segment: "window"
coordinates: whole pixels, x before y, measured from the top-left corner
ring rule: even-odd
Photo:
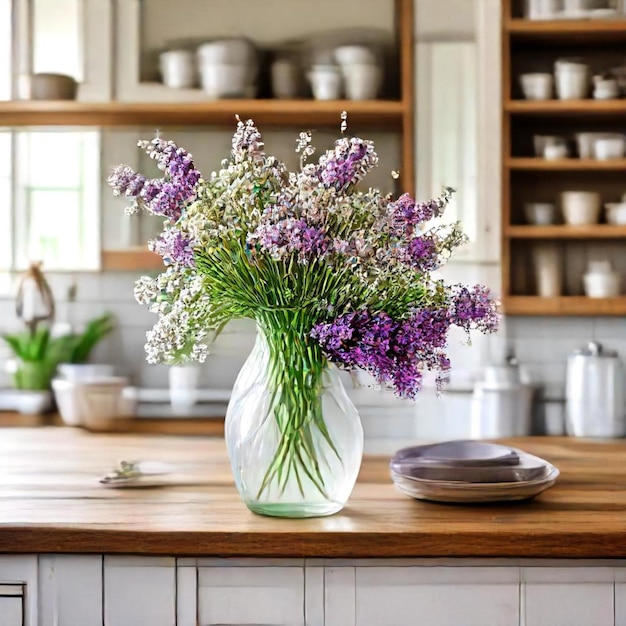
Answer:
[[[45,130],[29,131],[23,130],[3,131],[0,135],[0,219],[5,227],[0,235],[0,267],[4,269],[25,269],[31,261],[42,260],[46,270],[97,270],[100,264],[99,197],[100,193],[99,168],[100,137],[98,131],[75,131],[64,129],[51,131]]]

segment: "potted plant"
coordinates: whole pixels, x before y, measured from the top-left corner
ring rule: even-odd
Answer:
[[[58,366],[59,373],[66,379],[72,381],[84,381],[89,379],[106,377],[113,375],[113,367],[109,365],[88,363],[90,355],[97,344],[114,329],[114,318],[112,314],[107,312],[100,316],[89,321],[82,332],[70,335],[70,348],[65,359]]]
[[[18,391],[16,407],[20,412],[29,414],[36,413],[42,413],[50,409],[52,399],[50,388],[58,364],[67,358],[71,351],[73,337],[68,335],[56,338],[51,337],[50,328],[39,325],[36,329],[13,334],[6,333],[1,335],[13,352],[16,358],[15,368],[13,373],[15,387]]]

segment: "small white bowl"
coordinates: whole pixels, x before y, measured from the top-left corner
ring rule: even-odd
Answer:
[[[626,225],[626,201],[621,203],[609,203],[605,204],[605,209],[606,221],[608,224],[619,225]]]
[[[199,63],[237,65],[250,65],[254,63],[256,59],[256,50],[253,44],[249,40],[242,38],[229,38],[224,39],[220,39],[205,43],[199,46],[196,51]]]
[[[548,225],[555,224],[557,220],[557,207],[552,203],[533,202],[524,204],[524,213],[527,223],[535,225]]]
[[[355,45],[346,45],[344,46],[340,46],[335,49],[333,54],[336,61],[341,65],[366,64],[378,64],[378,60],[376,52],[373,48],[367,46]]]
[[[626,138],[623,136],[617,136],[615,137],[605,137],[595,139],[593,146],[594,155],[597,160],[607,160],[623,158],[626,150]]]
[[[226,98],[236,98],[253,97],[255,90],[253,79],[253,71],[250,65],[243,64],[208,63],[202,62],[199,67],[201,87],[208,97],[215,99]]]
[[[529,100],[545,100],[552,99],[553,95],[553,76],[549,73],[530,73],[520,75],[520,83],[524,97]]]
[[[345,94],[347,99],[359,101],[375,99],[379,92],[382,81],[382,70],[378,65],[372,64],[350,64],[342,66]]]
[[[583,275],[583,285],[586,296],[592,298],[604,298],[620,296],[621,278],[619,272],[608,272],[589,272]]]

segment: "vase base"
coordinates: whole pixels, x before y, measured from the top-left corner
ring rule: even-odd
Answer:
[[[253,512],[260,515],[277,517],[294,518],[305,518],[326,516],[334,514],[341,510],[344,505],[336,502],[312,503],[274,503],[252,502],[246,502],[246,506]]]

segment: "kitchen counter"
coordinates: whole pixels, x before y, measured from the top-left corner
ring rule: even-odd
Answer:
[[[89,433],[78,429],[47,427],[0,429],[0,553],[61,553],[244,557],[491,557],[626,558],[626,440],[594,441],[563,438],[522,438],[506,442],[549,460],[562,471],[557,484],[532,501],[493,505],[447,505],[415,501],[398,492],[389,479],[388,456],[365,456],[358,483],[345,510],[328,518],[300,520],[275,519],[253,515],[241,502],[234,488],[223,439]],[[113,489],[100,485],[98,479],[121,460],[158,460],[183,465],[179,475],[188,483],[157,488]]]

